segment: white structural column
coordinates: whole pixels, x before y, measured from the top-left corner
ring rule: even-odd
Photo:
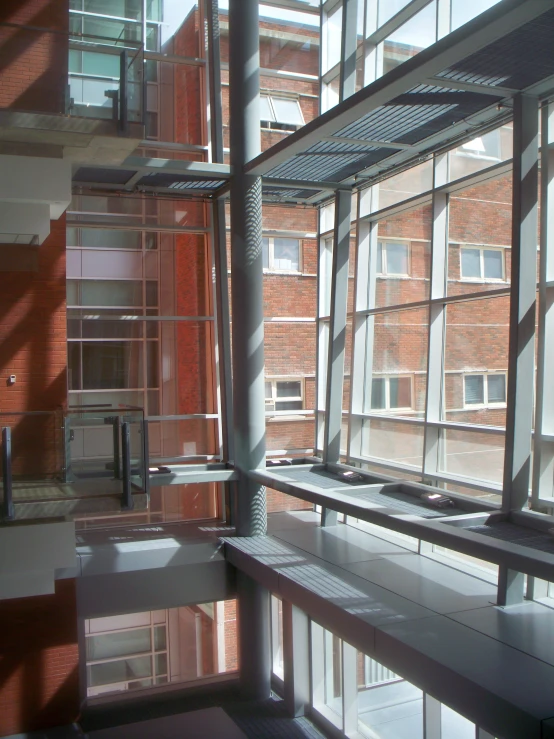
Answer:
[[[342,640],[342,658],[341,662],[342,672],[342,698],[343,732],[348,736],[354,736],[358,731],[358,699],[357,652],[356,648]]]
[[[267,525],[265,487],[250,479],[249,470],[265,467],[264,329],[263,306],[262,219],[261,177],[245,174],[245,166],[260,150],[259,83],[259,20],[257,0],[231,0],[229,7],[229,41],[233,52],[230,56],[230,133],[232,174],[230,190],[231,198],[231,245],[233,401],[234,461],[239,474],[236,499],[236,531],[239,536],[265,535]],[[242,572],[237,571],[237,583],[241,689],[246,696],[260,701],[270,696],[271,661],[270,640],[270,596],[268,591]]]
[[[373,374],[373,356],[375,325],[375,313],[365,314],[366,310],[373,311],[376,307],[378,232],[378,224],[360,218],[362,212],[367,213],[375,209],[379,184],[359,193],[358,202],[358,213],[354,303],[355,307],[353,322],[351,376],[349,444],[348,454],[355,459],[370,454],[370,420],[364,425],[363,414],[371,411],[371,394]]]
[[[532,501],[533,507],[538,508],[539,502],[554,505],[554,408],[554,384],[552,380],[554,373],[554,249],[552,245],[554,234],[554,152],[551,148],[554,131],[554,106],[545,104],[541,112],[541,188],[540,257],[538,344],[537,371],[537,398],[535,422],[533,482]]]
[[[536,99],[520,95],[514,99],[514,132],[511,285],[509,354],[508,397],[506,427],[506,445],[503,490],[503,507],[505,511],[519,510],[527,505],[530,482],[531,460],[531,442],[535,361],[535,324],[538,217],[538,107]]]
[[[326,410],[327,414],[324,445],[324,461],[333,463],[338,462],[340,454],[340,443],[342,419],[342,402],[344,377],[346,320],[347,308],[349,255],[351,218],[351,191],[337,191],[335,202],[335,215],[331,285],[331,297],[329,341],[327,364]]]
[[[354,94],[356,90],[356,62],[357,42],[358,38],[357,31],[357,10],[358,2],[363,2],[363,0],[343,0],[342,23],[341,61],[340,76],[340,99],[341,101]]]
[[[323,459],[326,464],[339,462],[341,435],[345,354],[350,236],[351,220],[351,190],[338,190],[335,197],[335,216],[333,242],[329,336],[326,382],[326,418],[324,440]],[[322,512],[322,525],[334,525],[337,520],[337,513],[324,508]]]
[[[442,420],[442,403],[444,360],[444,348],[446,307],[441,301],[446,295],[446,277],[448,242],[448,194],[441,191],[434,191],[432,203],[432,233],[430,279],[429,335],[426,404],[423,461],[423,475],[429,474],[434,475],[439,471],[439,458],[441,443],[440,430],[436,424]],[[448,172],[448,154],[436,156],[434,163],[434,188],[446,184]]]
[[[535,326],[538,217],[538,104],[535,98],[519,95],[514,100],[514,133],[511,276],[509,353],[505,457],[502,507],[505,512],[516,511],[527,506],[531,477],[531,446],[535,366]],[[498,604],[507,605],[521,601],[523,597],[523,574],[499,566]]]
[[[286,708],[290,716],[303,716],[306,708],[310,703],[309,619],[307,614],[289,602],[282,600],[283,635],[284,685],[284,699]]]

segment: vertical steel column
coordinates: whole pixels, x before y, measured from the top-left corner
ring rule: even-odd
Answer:
[[[341,58],[339,86],[340,91],[339,96],[341,102],[355,93],[356,89],[356,63],[357,41],[357,12],[358,0],[343,0]]]
[[[3,483],[3,518],[6,520],[12,520],[14,517],[13,492],[12,487],[12,465],[11,442],[11,429],[8,427],[2,427],[2,461]]]
[[[342,418],[346,326],[351,215],[351,191],[339,190],[335,197],[335,216],[333,246],[329,339],[327,366],[326,406],[327,420],[325,428],[324,451],[324,463],[335,463],[339,461]]]
[[[230,320],[228,291],[225,204],[222,199],[214,201],[211,209],[214,264],[215,268],[215,297],[216,311],[218,367],[221,420],[222,424],[222,454],[225,461],[234,459],[232,424],[233,409],[232,400]],[[206,0],[208,35],[208,65],[210,100],[211,153],[213,163],[224,163],[222,116],[220,34],[218,0]]]
[[[439,302],[431,302],[429,308],[427,380],[423,462],[422,474],[424,478],[426,473],[436,473],[439,468],[440,430],[435,426],[428,425],[429,421],[434,422],[441,421],[444,356],[445,321],[446,311],[444,304]],[[432,203],[432,228],[430,290],[430,300],[437,301],[446,296],[446,278],[448,239],[448,194],[434,191]],[[434,188],[447,182],[448,172],[448,155],[444,154],[437,157],[434,162]]]
[[[220,29],[218,0],[206,0],[206,6],[208,34],[208,69],[210,100],[210,120],[212,161],[216,163],[223,163],[224,159],[223,144],[222,115],[221,80]]]
[[[349,256],[351,217],[351,192],[346,190],[338,190],[335,197],[335,220],[334,225],[330,312],[326,383],[326,418],[323,453],[323,462],[328,463],[335,463],[339,461],[341,436],[345,354],[345,344],[347,309]],[[322,507],[321,526],[333,525],[337,524],[337,513]]]
[[[113,454],[114,476],[115,479],[121,479],[121,465],[120,442],[121,419],[119,415],[112,418],[113,432]]]
[[[527,505],[530,478],[532,417],[534,380],[536,275],[538,225],[537,209],[538,187],[538,112],[537,99],[519,95],[514,100],[514,132],[511,277],[509,352],[505,459],[502,506],[504,511],[519,510]]]
[[[442,739],[441,722],[441,703],[436,699],[425,692],[423,700],[424,733],[425,739]]]
[[[122,469],[122,509],[129,510],[133,508],[133,502],[131,490],[131,460],[130,437],[130,424],[126,422],[121,423]]]
[[[261,177],[244,174],[244,165],[260,152],[258,4],[256,0],[231,0],[229,10],[230,45],[233,50],[230,59],[231,164],[233,174],[231,180],[231,251],[233,400],[235,464],[240,474],[238,485],[237,533],[244,536],[266,533],[265,487],[248,479],[249,470],[265,467],[264,329],[263,306],[262,220]]]
[[[283,633],[284,688],[284,700],[287,711],[293,717],[303,716],[306,708],[310,702],[310,690],[309,629],[309,620],[308,615],[289,602],[282,600]]]
[[[148,427],[149,421],[143,418],[141,422],[142,453],[143,483],[144,492],[149,496],[150,490],[149,456],[149,431]]]
[[[119,132],[124,135],[126,135],[128,131],[128,55],[127,50],[123,50],[120,54],[120,76],[119,99]]]
[[[352,736],[356,734],[358,730],[358,695],[357,652],[356,648],[342,640],[342,658],[341,662],[342,678],[342,699],[343,731],[346,736]]]
[[[552,141],[554,130],[554,105],[544,105],[541,111],[541,179],[540,194],[541,198],[540,219],[540,262],[538,331],[537,384],[534,448],[532,507],[538,509],[540,500],[550,499],[554,504],[554,492],[553,488],[554,474],[554,417],[551,410],[554,406],[554,384],[551,379],[554,371],[554,249],[551,244],[554,232],[554,153],[549,146]]]
[[[265,487],[249,479],[249,470],[265,467],[264,339],[261,177],[244,174],[245,164],[260,152],[259,79],[259,21],[257,0],[229,0],[230,86],[231,202],[232,322],[233,404],[235,464],[240,476],[237,484],[236,529],[239,536],[265,535],[267,524]],[[258,699],[269,698],[271,669],[269,592],[239,571],[237,585],[239,611],[240,677],[242,690],[247,696]]]
[[[527,505],[531,478],[531,446],[535,366],[535,325],[538,218],[538,104],[535,98],[519,95],[514,98],[512,236],[511,283],[509,329],[508,389],[507,396],[506,433],[502,507],[505,512],[521,509]],[[523,574],[509,570],[502,564],[499,569],[498,603],[505,606],[523,600]]]

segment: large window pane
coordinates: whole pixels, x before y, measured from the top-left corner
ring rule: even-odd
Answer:
[[[503,434],[484,433],[477,431],[465,431],[446,429],[441,431],[441,439],[439,459],[439,470],[452,475],[478,480],[501,483],[503,478],[504,448],[505,439]]]
[[[359,652],[358,657],[358,730],[362,736],[371,739],[375,737],[386,739],[423,739],[423,692],[375,660]]]
[[[87,637],[86,644],[87,660],[99,660],[121,656],[137,654],[143,652],[148,652],[151,648],[151,633],[150,629],[136,629],[128,631],[123,631],[111,634],[102,635],[98,635]]]
[[[394,32],[380,46],[382,51],[383,65],[382,73],[385,74],[417,54],[421,51],[435,42],[436,38],[436,0],[434,0]]]
[[[511,274],[512,179],[511,174],[490,180],[476,186],[457,191],[449,196],[449,235],[447,295],[457,295],[498,289],[509,285]]]
[[[446,309],[446,339],[444,363],[444,420],[483,425],[504,426],[506,415],[506,383],[508,364],[509,324],[509,296],[461,302],[448,305]]]
[[[455,30],[489,8],[496,4],[500,0],[451,0],[451,30]]]
[[[428,329],[428,311],[424,309],[412,309],[377,314],[367,318],[367,331],[366,335],[368,358],[371,362],[366,363],[366,372],[364,406],[364,412],[387,409],[405,415],[422,417],[425,409]],[[377,384],[373,385],[373,378],[378,380]],[[370,371],[372,382],[369,386]]]
[[[425,206],[381,221],[377,225],[377,246],[376,275],[370,274],[370,279],[376,279],[375,302],[376,307],[396,305],[428,299],[429,293],[431,225],[431,206]]]
[[[487,168],[502,161],[506,161],[512,157],[513,145],[513,133],[512,124],[510,123],[471,140],[453,150],[449,155],[449,179],[452,181]]]
[[[143,386],[142,360],[142,344],[138,342],[123,342],[89,343],[84,342],[82,346],[83,362],[83,390],[100,389],[108,389],[139,388]]]
[[[423,456],[423,426],[415,426],[395,421],[389,418],[377,419],[364,419],[362,427],[362,456],[395,464],[421,471]]]
[[[461,251],[461,276],[467,278],[480,278],[481,275],[480,249],[464,248]]]

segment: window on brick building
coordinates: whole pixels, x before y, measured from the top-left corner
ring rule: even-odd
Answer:
[[[294,379],[289,378],[285,379],[265,379],[265,407],[266,411],[290,411],[303,409],[304,404],[303,395],[303,381],[299,378]]]
[[[377,274],[388,275],[409,275],[409,244],[404,242],[379,241],[377,247]]]
[[[505,280],[505,269],[504,250],[496,248],[488,248],[473,246],[471,247],[461,247],[460,252],[460,266],[462,279],[473,280]]]
[[[296,272],[300,270],[300,243],[299,239],[274,237],[264,237],[262,240],[263,258],[263,269],[270,271],[292,271]]]
[[[260,118],[262,127],[283,130],[294,130],[304,125],[304,119],[298,99],[264,95],[260,95]]]
[[[482,407],[501,406],[506,404],[506,373],[483,373],[479,374],[464,375],[464,407]]]
[[[468,156],[481,159],[489,159],[491,162],[500,161],[501,157],[501,148],[500,129],[497,129],[476,138],[463,144],[456,153],[459,155]]]
[[[393,410],[408,409],[412,408],[412,377],[408,375],[404,376],[394,376],[372,377],[371,404],[371,410]]]

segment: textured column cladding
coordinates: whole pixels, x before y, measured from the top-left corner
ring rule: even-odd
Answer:
[[[248,481],[248,470],[265,466],[264,344],[261,178],[244,174],[244,165],[260,152],[258,3],[254,0],[232,0],[229,10],[229,35],[231,49],[230,64],[231,162],[233,170],[231,185],[231,263],[233,342],[232,353],[233,375],[233,403],[235,463],[242,474],[237,485],[237,530],[240,535],[254,535],[266,533],[265,489],[261,485]]]
[[[271,648],[269,624],[270,595],[269,591],[261,586],[241,571],[237,569],[237,591],[239,612],[238,616],[239,634],[240,673],[241,689],[245,697],[255,700],[264,700],[269,697],[271,690],[270,682],[271,670]]]

